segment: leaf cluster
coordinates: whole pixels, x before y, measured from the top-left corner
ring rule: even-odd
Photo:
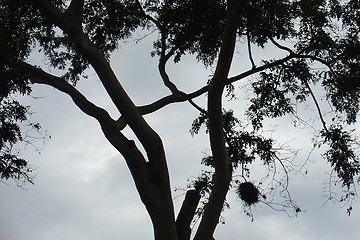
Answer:
[[[253,92],[255,96],[251,100],[251,104],[248,109],[247,113],[253,125],[254,129],[258,129],[262,128],[262,121],[266,118],[274,118],[281,117],[287,114],[295,112],[293,106],[297,103],[305,101],[307,97],[310,93],[308,87],[307,87],[310,82],[314,80],[314,76],[306,60],[301,59],[299,60],[293,60],[269,69],[266,71],[261,72],[258,80],[252,83]]]
[[[201,0],[197,1],[187,0],[183,1],[179,0],[167,0],[146,8],[150,12],[149,14],[154,15],[156,19],[156,24],[160,31],[161,37],[154,43],[155,53],[160,55],[167,49],[171,49],[175,50],[175,55],[174,62],[180,61],[181,56],[187,53],[195,54],[197,59],[207,65],[211,65],[217,56],[218,50],[221,44],[222,34],[224,28],[226,12],[226,1],[220,0]],[[166,45],[163,44],[166,39]]]
[[[19,181],[18,184],[21,182],[25,183],[28,182],[32,183],[32,179],[29,174],[33,171],[32,170],[28,165],[27,161],[14,155],[10,154],[1,154],[0,157],[0,180],[5,179],[5,180],[12,179]]]
[[[83,27],[84,31],[92,42],[97,46],[100,51],[108,57],[110,53],[116,49],[120,40],[130,37],[133,31],[137,29],[140,26],[144,26],[144,21],[141,17],[141,12],[136,1],[114,1],[116,0],[108,1],[97,1],[93,0],[91,1],[85,1],[83,13]]]
[[[0,145],[0,151],[7,144],[15,144],[17,141],[22,139],[20,128],[17,123],[18,122],[26,121],[27,117],[28,109],[20,104],[16,100],[10,101],[4,100],[0,107]]]
[[[234,170],[239,167],[254,162],[257,156],[262,161],[267,164],[272,161],[274,156],[273,147],[273,140],[269,139],[259,136],[252,132],[247,131],[243,129],[239,130],[241,127],[240,121],[235,117],[233,111],[229,110],[223,112],[223,118],[225,137],[226,142],[227,146],[228,155],[230,159],[232,169]],[[193,134],[198,133],[201,127],[205,127],[205,131],[208,132],[208,117],[204,114],[200,114],[200,116],[193,121],[191,130],[189,131]],[[207,156],[202,159],[202,163],[207,166],[214,167],[212,156]]]
[[[11,152],[13,146],[16,142],[24,140],[18,123],[23,122],[27,120],[28,108],[21,105],[16,101],[5,100],[1,102],[0,109],[0,179],[9,179],[9,178],[22,181],[32,181],[28,174],[31,170],[28,168],[27,163],[24,159],[18,157]]]
[[[325,144],[329,145],[329,148],[324,154],[325,157],[331,165],[341,181],[344,187],[345,186],[349,189],[351,185],[355,183],[355,177],[359,175],[360,171],[360,167],[359,158],[357,153],[354,148],[354,140],[350,133],[342,128],[342,126],[337,126],[333,125],[329,130],[322,130],[321,135],[324,139]]]

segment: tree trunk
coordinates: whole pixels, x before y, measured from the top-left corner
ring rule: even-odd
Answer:
[[[191,230],[190,226],[195,214],[195,212],[201,197],[198,191],[194,190],[189,190],[186,194],[186,195],[177,218],[176,223],[177,231],[179,240],[189,240],[191,235]]]
[[[225,143],[225,137],[223,129],[222,106],[222,97],[224,88],[226,84],[234,52],[237,29],[239,18],[241,13],[246,6],[248,2],[247,0],[228,0],[227,16],[223,39],[214,76],[209,86],[208,95],[208,106],[209,128],[210,141],[215,170],[214,185],[200,225],[194,239],[197,240],[208,240],[213,239],[213,234],[216,228],[230,184],[231,178],[231,171],[230,164]]]

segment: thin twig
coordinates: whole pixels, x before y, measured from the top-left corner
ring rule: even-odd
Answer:
[[[249,33],[247,33],[246,36],[247,36],[247,40],[248,52],[249,58],[252,65],[252,69],[256,68],[256,65],[253,58],[252,54],[251,45]]]
[[[327,133],[328,131],[325,120],[324,120],[322,112],[318,102],[315,95],[312,90],[308,83],[308,82],[305,81],[305,84],[308,89],[313,100],[319,115],[321,121],[324,129]]]

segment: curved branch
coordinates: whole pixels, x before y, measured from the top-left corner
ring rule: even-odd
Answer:
[[[24,72],[29,78],[32,83],[45,84],[54,87],[60,91],[65,93],[71,97],[76,105],[86,114],[95,118],[102,124],[114,125],[115,121],[111,118],[107,111],[97,106],[91,102],[87,100],[85,96],[80,93],[77,89],[63,79],[59,77],[50,74],[46,72],[41,69],[31,65],[27,63],[17,59],[8,54],[4,51],[0,51],[1,55],[0,61],[4,62]]]
[[[293,57],[299,58],[310,59],[314,61],[317,61],[328,67],[330,71],[334,74],[336,74],[329,63],[323,59],[320,58],[315,56],[303,54],[298,54],[296,53],[290,48],[282,45],[277,42],[272,38],[270,38],[271,42],[277,47],[280,49],[284,50],[289,52],[289,54],[295,56]]]
[[[72,25],[72,22],[65,18],[63,14],[48,1],[42,0],[30,0],[39,8],[41,12],[66,33],[76,48],[91,65],[94,69],[112,101],[140,142],[145,150],[150,164],[144,166],[144,162],[141,162],[140,171],[146,169],[152,178],[152,183],[156,184],[156,188],[149,188],[143,187],[137,190],[142,198],[145,193],[152,195],[147,201],[143,200],[154,223],[163,225],[164,227],[155,228],[155,235],[164,239],[172,235],[176,236],[176,229],[173,203],[171,193],[169,175],[164,147],[160,137],[149,125],[145,120],[139,110],[134,103],[118,80],[114,72],[109,63],[103,54],[83,31],[79,31],[77,27]],[[127,161],[135,158],[131,154],[125,155],[129,152],[135,151],[139,157],[139,161],[144,158],[135,145],[134,141],[128,141],[127,152],[122,153]],[[138,175],[134,177],[136,184],[148,186],[149,178],[142,178]],[[161,192],[162,196],[161,201],[153,194]],[[111,130],[107,131],[111,136]],[[162,207],[162,211],[158,210]]]
[[[187,101],[189,102],[189,103],[200,112],[206,115],[207,115],[207,111],[206,110],[202,108],[198,105],[191,99]]]
[[[172,103],[188,101],[197,97],[198,97],[207,92],[209,87],[206,85],[193,92],[189,93],[184,93],[180,96],[174,95],[172,94],[164,97],[150,104],[138,107],[140,111],[143,115],[151,113],[156,111]],[[254,74],[282,64],[292,59],[297,58],[305,58],[314,60],[324,64],[333,72],[330,65],[325,61],[319,58],[312,56],[306,55],[302,55],[293,53],[285,57],[263,65],[253,68],[235,76],[228,78],[226,84],[233,83]]]
[[[332,74],[337,75],[337,74],[333,69],[329,62],[325,61],[325,60],[315,56],[310,55],[298,54],[294,54],[295,57],[298,58],[310,59],[311,60],[316,61],[324,65],[329,69]]]
[[[97,106],[91,102],[74,87],[63,79],[48,73],[39,68],[17,59],[8,54],[4,51],[0,51],[0,61],[18,69],[27,75],[32,83],[49,85],[70,96],[78,107],[81,110],[88,115],[98,120],[105,135],[113,146],[125,156],[138,156],[139,159],[140,150],[137,155],[127,147],[127,142],[129,142],[124,135],[119,132],[115,120],[112,119],[106,110]],[[133,166],[145,165],[145,160],[143,159],[140,161],[129,163],[132,167],[131,168],[133,173],[137,169]],[[126,158],[127,161],[133,158]]]
[[[188,101],[200,96],[208,91],[208,86],[205,86],[193,92],[188,94],[180,92],[182,93],[178,95],[173,95],[173,94],[166,96],[154,102],[147,105],[139,106],[138,107],[139,111],[144,115],[152,113],[170,104],[179,102],[183,102]]]
[[[169,76],[166,71],[166,66],[167,62],[170,58],[175,53],[176,49],[177,48],[172,48],[167,54],[165,53],[166,49],[166,41],[164,36],[162,36],[162,51],[159,62],[158,67],[160,75],[163,81],[165,86],[169,88],[173,95],[180,95],[181,93],[173,82],[171,81]]]
[[[288,47],[282,45],[277,42],[272,38],[270,38],[271,42],[277,47],[280,49],[284,50],[289,52],[289,54],[294,54],[293,50]]]
[[[169,59],[173,56],[177,48],[175,47],[170,49],[170,50],[167,54],[166,51],[167,50],[166,43],[166,38],[167,32],[166,28],[162,25],[154,18],[148,15],[143,8],[140,2],[137,0],[136,2],[138,5],[142,15],[147,19],[154,23],[159,30],[161,35],[161,52],[158,67],[160,75],[166,87],[170,90],[172,94],[180,94],[180,92],[174,83],[171,81],[169,76],[166,71],[166,64]]]

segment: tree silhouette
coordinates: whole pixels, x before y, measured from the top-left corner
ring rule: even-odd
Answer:
[[[248,166],[256,161],[261,161],[268,167],[279,161],[287,175],[287,169],[273,144],[273,139],[262,136],[263,123],[266,118],[275,118],[296,113],[296,107],[311,101],[317,111],[321,127],[317,144],[328,147],[324,155],[348,192],[345,198],[353,196],[352,189],[358,180],[360,168],[355,146],[356,142],[349,128],[357,121],[360,94],[359,61],[359,34],[360,18],[358,1],[316,0],[263,0],[259,1],[239,0],[188,0],[96,1],[71,0],[1,0],[0,5],[0,77],[1,124],[0,141],[0,169],[1,179],[12,178],[19,181],[32,181],[27,161],[19,157],[13,150],[14,144],[27,140],[20,128],[20,123],[27,122],[30,127],[36,130],[40,128],[39,124],[28,122],[29,108],[20,104],[16,99],[16,94],[29,95],[33,85],[41,84],[50,86],[68,95],[79,109],[98,121],[106,138],[124,158],[131,173],[140,197],[153,223],[155,240],[190,239],[191,223],[195,216],[201,218],[194,240],[211,240],[219,219],[229,187],[235,187],[239,196],[246,204],[251,205],[264,198],[257,187],[248,180],[249,170]],[[179,102],[188,103],[199,111],[199,117],[194,120],[191,131],[195,135],[203,126],[209,135],[211,154],[201,161],[214,170],[204,172],[191,183],[179,215],[175,218],[165,151],[161,138],[145,120],[144,115],[156,112],[164,107]],[[140,30],[157,33],[158,37],[153,43],[152,56],[158,58],[158,68],[163,84],[169,89],[170,94],[147,105],[136,106],[125,90],[109,64],[111,54],[122,44],[122,40],[131,38],[135,32]],[[211,79],[204,79],[204,86],[191,92],[185,92],[178,88],[165,68],[172,60],[177,64],[185,54],[191,54],[206,67],[214,67]],[[76,87],[76,83],[85,77],[87,68],[92,68],[119,112],[119,118],[113,119],[106,110],[89,101]],[[225,110],[222,103],[225,96],[233,94],[234,82],[250,80],[252,93],[246,115],[252,127],[247,127],[238,120],[232,110]],[[236,46],[244,44],[248,49],[248,56],[242,60],[250,62],[250,68],[242,71],[232,64]],[[271,47],[284,51],[281,57],[257,61],[253,49],[260,50]],[[58,74],[53,74],[32,63],[29,56],[37,50]],[[331,114],[324,116],[320,102],[322,98],[313,90],[315,86],[323,89],[326,99],[332,107]],[[127,125],[140,143],[128,138],[122,131]],[[196,104],[195,99],[201,96],[208,98],[206,107]],[[235,171],[241,171],[242,180],[235,178]],[[293,202],[289,201],[295,212],[301,211]],[[199,212],[197,207],[201,199],[205,199]],[[238,73],[230,76],[230,69]],[[140,151],[139,144],[143,147],[145,154]]]

